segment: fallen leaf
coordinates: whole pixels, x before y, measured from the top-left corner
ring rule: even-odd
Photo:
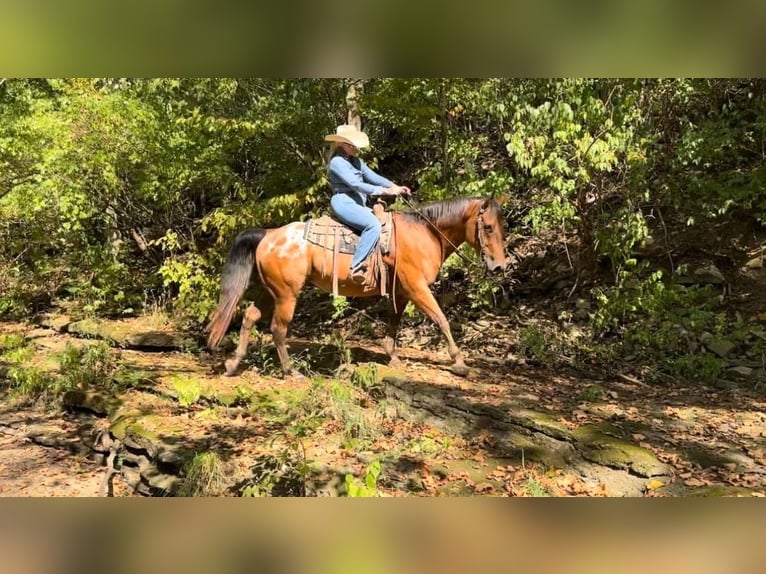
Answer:
[[[647,489],[652,490],[660,488],[666,485],[665,484],[662,480],[655,479],[651,480],[650,480],[647,484]]]
[[[645,435],[638,433],[636,433],[631,435],[634,441],[643,441],[646,437]]]
[[[694,487],[697,487],[704,486],[706,483],[698,479],[694,478],[691,478],[683,481],[686,486]]]
[[[490,492],[494,489],[493,485],[487,482],[483,483],[482,483],[475,486],[475,492],[478,493],[485,493]]]

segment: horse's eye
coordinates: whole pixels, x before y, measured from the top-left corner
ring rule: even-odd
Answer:
[[[493,229],[493,226],[491,225],[485,225],[484,228],[485,233],[488,234],[492,233]]]

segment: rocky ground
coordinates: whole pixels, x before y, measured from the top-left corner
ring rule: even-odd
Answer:
[[[190,349],[177,333],[149,328],[139,320],[73,324],[64,317],[47,318],[44,325],[4,324],[3,333],[22,331],[36,350],[30,364],[51,365],[68,343],[87,347],[103,337],[113,344],[124,373],[139,373],[128,386],[69,391],[48,413],[5,396],[0,426],[0,488],[4,496],[151,495],[191,494],[183,488],[194,456],[214,452],[218,476],[196,493],[228,495],[267,493],[337,496],[347,492],[346,480],[361,484],[377,462],[383,468],[373,485],[383,495],[649,496],[762,495],[766,492],[766,405],[760,392],[748,386],[700,388],[696,385],[650,385],[628,375],[607,380],[557,373],[504,358],[513,352],[469,353],[470,375],[462,379],[446,371],[447,353],[430,348],[420,349],[416,332],[403,352],[404,367],[394,370],[380,365],[385,358],[374,341],[358,339],[344,342],[295,340],[291,350],[310,378],[285,381],[275,375],[276,360],[270,346],[255,347],[242,374],[231,379],[220,375],[220,357]],[[485,337],[507,318],[493,317],[463,328],[462,340]],[[487,338],[488,349],[505,344],[498,338]]]

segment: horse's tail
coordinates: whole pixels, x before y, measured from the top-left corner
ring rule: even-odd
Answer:
[[[231,248],[224,266],[221,282],[221,292],[218,306],[214,313],[208,326],[209,334],[207,342],[210,349],[215,349],[223,338],[234,314],[238,303],[248,287],[255,260],[255,252],[258,245],[266,234],[266,229],[251,228],[243,231],[237,236]]]

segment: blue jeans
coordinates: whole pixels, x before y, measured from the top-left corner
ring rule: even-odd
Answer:
[[[344,193],[337,193],[332,196],[330,204],[333,212],[338,220],[361,233],[359,241],[352,259],[351,268],[355,267],[367,258],[372,251],[380,235],[381,225],[370,209],[357,203],[352,197]]]

